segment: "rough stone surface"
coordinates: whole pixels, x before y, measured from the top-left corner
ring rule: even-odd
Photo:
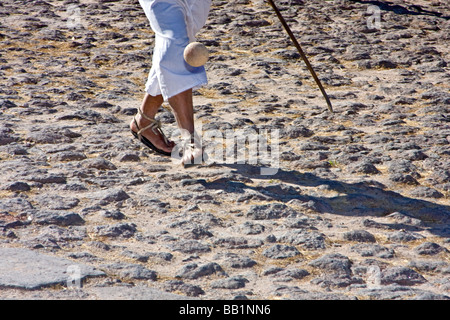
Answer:
[[[0,248],[0,288],[7,288],[37,289],[70,282],[77,277],[81,281],[88,277],[93,277],[104,276],[105,273],[89,265],[82,264],[66,259],[45,254],[30,250],[18,248]]]
[[[1,256],[0,297],[7,299],[251,299],[259,300],[280,299],[448,299],[450,295],[449,243],[450,231],[449,31],[449,1],[401,0],[379,1],[277,1],[279,6],[330,97],[335,112],[328,112],[325,100],[287,34],[266,1],[214,1],[206,26],[196,36],[211,52],[206,68],[209,84],[194,91],[195,118],[208,157],[202,165],[184,168],[177,160],[155,154],[132,136],[128,127],[143,99],[145,80],[152,65],[154,34],[138,1],[89,0],[47,1],[1,0],[0,13],[0,251],[9,250],[21,254]],[[156,115],[165,134],[178,145],[182,140],[172,109],[166,101]],[[81,287],[68,291],[66,268],[77,264],[88,271]],[[374,15],[373,6],[379,7],[380,25]],[[255,156],[254,136],[259,140]]]

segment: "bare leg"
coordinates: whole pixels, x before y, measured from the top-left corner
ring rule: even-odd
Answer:
[[[140,107],[141,111],[147,116],[153,120],[159,108],[164,101],[162,96],[160,95],[154,97],[146,93]],[[159,134],[155,134],[151,129],[148,129],[144,132],[142,132],[142,135],[152,142],[157,148],[167,152],[171,152],[174,146],[174,142],[169,142],[169,146],[165,143],[163,138]],[[143,128],[151,123],[140,115],[138,113],[135,118],[139,128]],[[135,132],[139,130],[133,120],[130,124],[130,129]]]
[[[168,99],[169,103],[172,108],[179,127],[181,129],[187,130],[190,134],[194,133],[194,119],[193,106],[192,89],[189,89],[172,97]]]
[[[169,103],[172,108],[179,127],[182,131],[183,138],[188,139],[189,147],[184,149],[184,153],[183,155],[182,162],[184,165],[188,164],[192,164],[197,161],[202,154],[201,143],[199,146],[198,136],[194,142],[195,129],[194,124],[193,99],[192,94],[192,89],[189,89],[169,99]]]

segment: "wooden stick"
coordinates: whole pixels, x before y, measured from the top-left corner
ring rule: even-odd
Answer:
[[[327,103],[328,107],[328,109],[332,112],[334,111],[333,110],[331,102],[327,94],[315,72],[312,67],[301,47],[288,25],[275,4],[272,0],[268,0],[274,10],[280,21],[290,37],[293,42],[299,53],[320,89]]]

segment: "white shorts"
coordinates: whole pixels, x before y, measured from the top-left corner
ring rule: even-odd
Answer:
[[[187,64],[184,59],[183,54],[185,48],[190,42],[195,40],[195,34],[205,25],[211,5],[211,0],[139,0],[150,23],[150,25],[155,34],[155,44],[153,55],[152,65],[145,88],[147,93],[152,96],[162,95],[165,100],[189,89],[195,89],[208,83],[204,67],[193,67]]]

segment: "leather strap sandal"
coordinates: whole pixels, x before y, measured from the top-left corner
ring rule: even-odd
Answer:
[[[139,107],[138,109],[139,115],[150,122],[150,124],[140,129],[135,116],[134,118],[134,123],[139,132],[131,131],[134,137],[136,138],[149,148],[158,153],[167,156],[171,156],[171,153],[162,150],[153,145],[153,143],[149,141],[146,137],[142,136],[142,132],[148,129],[152,130],[155,135],[161,135],[165,143],[169,146],[169,141],[162,131],[160,126],[160,122],[154,119],[150,118],[143,113]]]

